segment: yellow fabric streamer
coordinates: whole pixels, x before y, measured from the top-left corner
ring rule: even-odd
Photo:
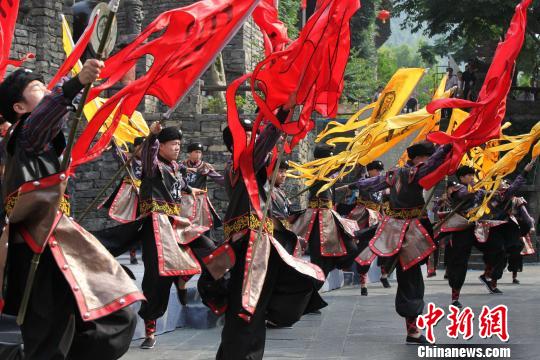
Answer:
[[[428,112],[425,107],[415,112],[396,116],[375,123],[367,124],[368,119],[359,121],[362,125],[354,138],[336,138],[328,140],[327,144],[335,144],[340,142],[348,144],[345,150],[331,157],[315,160],[302,165],[290,162],[293,169],[290,173],[290,177],[305,179],[306,186],[310,186],[317,181],[323,181],[327,182],[320,191],[325,191],[342,178],[353,171],[358,164],[365,165],[378,158],[412,133],[425,127],[428,123],[432,122],[435,115]],[[442,97],[450,97],[451,91],[443,93]],[[332,175],[339,170],[337,176]]]
[[[124,115],[122,117],[118,127],[114,134],[114,139],[118,146],[128,150],[128,143],[133,143],[135,138],[149,135],[149,128],[141,113],[136,111],[130,119]],[[63,44],[64,50],[67,56],[73,52],[74,44],[69,26],[64,16],[62,16],[62,24]],[[98,97],[85,105],[84,110],[85,118],[91,120],[99,108],[105,103],[107,99]],[[82,69],[82,64],[79,60],[72,70],[72,75],[74,76]],[[107,129],[113,119],[114,113],[106,120],[104,125],[100,131],[103,132]]]
[[[437,111],[426,123],[426,124],[411,143],[411,145],[422,141],[426,140],[428,134],[435,131],[439,130],[440,121],[441,117],[441,112]],[[445,94],[445,90],[448,76],[444,75],[440,83],[433,96],[433,100],[450,97],[452,90]],[[407,161],[408,157],[405,150],[398,162],[399,166],[404,166]]]
[[[483,216],[490,213],[489,202],[505,177],[515,171],[518,164],[529,152],[532,147],[533,149],[532,156],[535,157],[539,155],[540,151],[540,121],[531,130],[529,134],[513,136],[502,136],[499,141],[507,141],[507,143],[501,145],[495,144],[486,148],[485,153],[492,154],[507,151],[501,158],[494,162],[481,180],[473,186],[473,190],[485,189],[489,195],[485,197],[481,205],[469,212],[469,220],[474,222]]]
[[[320,142],[323,139],[331,135],[339,133],[346,133],[377,122],[382,121],[399,114],[403,108],[410,95],[422,77],[425,71],[423,68],[406,68],[398,70],[390,80],[376,102],[370,104],[361,109],[344,124],[334,121],[328,123],[326,127],[316,138],[316,142]],[[340,142],[348,142],[350,138],[337,137],[326,142],[332,144]],[[367,117],[361,115],[367,114],[370,109],[371,111]]]
[[[371,117],[370,123],[374,123],[385,120],[400,113],[411,94],[425,73],[425,68],[401,68],[392,77],[380,95]]]

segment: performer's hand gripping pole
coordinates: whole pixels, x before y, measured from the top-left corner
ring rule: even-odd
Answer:
[[[71,127],[61,166],[62,171],[66,171],[68,168],[70,163],[72,151],[79,122],[81,122],[83,115],[83,109],[91,87],[91,84],[87,84],[84,90],[78,107],[76,113],[73,125]],[[33,255],[25,287],[17,318],[17,325],[23,325],[36,273],[40,260],[40,253],[38,253]],[[109,8],[110,12],[106,24],[98,49],[97,56],[98,61],[104,59],[104,51],[119,6],[120,0],[111,0],[109,3]]]

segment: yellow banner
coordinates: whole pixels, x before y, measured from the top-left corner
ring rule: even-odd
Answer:
[[[335,121],[329,122],[325,129],[316,137],[316,142],[321,142],[324,138],[337,133],[346,133],[377,122],[382,121],[399,114],[403,108],[410,95],[424,74],[425,69],[419,68],[405,68],[397,71],[388,83],[376,102],[370,104],[361,109],[344,124]],[[338,137],[327,140],[326,143],[335,145],[337,143],[350,141],[351,138]],[[367,113],[371,110],[371,113]]]
[[[328,144],[344,143],[348,144],[345,150],[331,157],[315,160],[304,164],[290,163],[293,169],[289,174],[293,177],[305,179],[305,185],[310,186],[317,181],[323,181],[327,182],[320,191],[324,191],[348,174],[352,172],[358,164],[365,165],[372,161],[377,159],[393,147],[416,131],[431,126],[433,119],[436,115],[428,113],[425,107],[415,112],[396,116],[374,123],[368,124],[369,118],[356,122],[362,124],[354,138],[334,138],[327,141]],[[451,91],[441,94],[437,92],[436,96],[450,97]],[[337,176],[333,175],[337,172]]]
[[[411,94],[425,73],[425,68],[404,68],[397,71],[390,80],[380,95],[375,108],[370,119],[370,123],[374,123],[385,120],[398,114],[400,114],[407,101],[409,100]]]

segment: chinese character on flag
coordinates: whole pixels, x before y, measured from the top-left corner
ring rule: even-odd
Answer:
[[[461,312],[456,306],[450,305],[449,308],[451,313],[447,317],[451,324],[446,327],[448,337],[456,339],[460,333],[463,335],[463,339],[466,340],[470,339],[473,335],[473,324],[474,314],[471,308],[469,307],[464,308]]]
[[[426,336],[427,340],[431,343],[435,343],[435,337],[433,329],[436,324],[444,317],[444,310],[435,306],[436,305],[432,303],[428,303],[428,312],[424,315],[419,316],[417,319],[417,324],[418,328],[422,329],[426,329]]]
[[[485,338],[490,338],[495,335],[499,337],[501,341],[505,342],[509,340],[508,326],[507,321],[507,316],[508,310],[507,306],[503,305],[499,305],[491,310],[488,306],[483,306],[482,311],[479,318],[479,333],[480,337]]]

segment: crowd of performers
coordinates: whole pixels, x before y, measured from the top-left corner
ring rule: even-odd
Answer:
[[[269,160],[282,135],[271,123],[255,135],[250,120],[242,120],[248,139],[255,138],[253,162],[261,207],[268,210],[262,221],[254,209],[239,169],[235,171],[229,161],[223,175],[202,159],[204,144],[188,142],[186,160],[181,154],[183,135],[178,128],[151,123],[149,137],[136,139],[132,153],[121,155],[127,174],[102,206],[119,225],[90,234],[71,218],[68,199],[55,197],[58,192],[34,191],[44,184],[65,188],[68,184],[60,166],[65,140],[62,132],[71,104],[84,85],[95,81],[104,63],[88,59],[79,74],[48,92],[40,76],[22,68],[10,74],[0,86],[0,111],[4,120],[13,124],[3,141],[4,172],[2,186],[7,221],[0,243],[3,312],[17,316],[36,243],[46,238],[43,252],[21,330],[27,359],[117,359],[127,351],[135,329],[136,317],[131,303],[142,301],[138,314],[144,320],[146,336],[140,347],[147,349],[155,347],[156,321],[166,313],[172,285],[176,287],[180,304],[187,304],[186,282],[199,273],[198,289],[205,305],[226,318],[216,359],[262,359],[267,327],[290,327],[305,314],[318,312],[327,305],[318,292],[331,270],[357,268],[362,295],[367,295],[366,276],[376,258],[384,288],[389,288],[388,275],[395,270],[397,279],[395,310],[406,322],[406,343],[422,344],[427,342],[415,322],[424,309],[424,283],[421,265],[437,258],[438,247],[444,248],[446,271],[453,305],[461,307],[460,295],[473,245],[482,253],[486,268],[480,279],[492,295],[503,293],[496,285],[507,265],[515,284],[523,265],[522,255],[532,252],[529,235],[535,227],[525,201],[516,195],[533,166],[531,162],[515,180],[500,187],[492,199],[489,218],[469,223],[468,212],[482,201],[485,191],[471,191],[475,169],[465,166],[458,169],[455,181],[448,181],[445,194],[436,201],[433,211],[439,220],[435,233],[419,180],[441,165],[453,144],[438,147],[426,141],[408,147],[408,164],[385,171],[382,161],[372,161],[354,183],[334,189],[345,200],[336,205],[332,189],[319,192],[324,183],[319,181],[309,188],[308,208],[295,212],[284,189],[288,168],[286,160],[275,165]],[[144,271],[141,293],[114,257],[129,250],[135,263],[135,249],[141,246]],[[229,202],[223,219],[217,214],[206,192],[208,179],[225,188]],[[316,145],[314,158],[332,157],[333,148],[327,145]],[[228,127],[223,132],[223,142],[232,153],[234,140]],[[53,234],[43,234],[42,222],[54,218]],[[279,108],[277,118],[284,123],[292,109]],[[17,221],[27,212],[36,212],[31,220]],[[271,180],[272,166],[277,166],[275,184]],[[62,212],[55,212],[60,201]]]

